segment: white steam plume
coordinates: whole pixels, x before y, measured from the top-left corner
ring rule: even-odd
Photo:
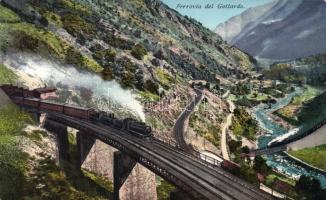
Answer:
[[[94,96],[98,98],[104,98],[108,100],[110,99],[119,104],[127,110],[134,112],[137,115],[144,121],[145,120],[145,116],[142,105],[137,101],[131,91],[123,89],[116,81],[105,81],[97,75],[89,72],[81,72],[72,67],[66,66],[61,66],[58,64],[53,62],[34,55],[20,53],[7,56],[5,61],[7,65],[12,67],[19,71],[24,73],[32,77],[41,79],[45,83],[49,85],[65,85],[72,89],[83,88],[88,89],[92,91]]]

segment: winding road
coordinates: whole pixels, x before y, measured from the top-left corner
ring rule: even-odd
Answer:
[[[223,124],[222,129],[221,144],[221,148],[223,159],[228,160],[230,160],[229,154],[227,148],[227,131],[231,125],[232,124],[233,112],[235,108],[235,107],[234,103],[230,100],[227,100],[227,101],[229,105],[229,109],[231,113],[227,116],[227,119],[225,123]]]
[[[187,152],[192,154],[193,153],[193,149],[188,145],[187,144],[184,138],[185,133],[186,131],[186,127],[187,121],[189,118],[194,109],[202,99],[203,93],[201,90],[197,89],[195,89],[196,95],[194,99],[188,104],[184,110],[179,116],[177,120],[173,129],[174,135],[178,145],[179,145],[180,148]]]
[[[193,149],[187,144],[184,138],[184,137],[186,130],[187,125],[187,121],[189,118],[194,109],[202,99],[203,93],[201,90],[196,89],[196,95],[194,99],[189,103],[185,109],[180,115],[175,124],[174,129],[173,129],[176,141],[180,148],[189,153],[193,153]],[[231,125],[232,124],[233,112],[235,110],[235,106],[233,102],[231,100],[227,100],[227,101],[229,105],[229,109],[231,113],[227,116],[227,121],[223,124],[222,128],[221,145],[221,149],[223,157],[223,159],[228,160],[230,160],[229,154],[227,148],[227,131]]]

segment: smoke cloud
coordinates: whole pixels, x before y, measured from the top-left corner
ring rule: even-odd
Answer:
[[[6,65],[11,67],[18,71],[27,75],[32,78],[39,79],[44,83],[48,85],[52,85],[58,87],[62,86],[67,87],[72,91],[76,91],[82,88],[91,91],[92,95],[92,99],[103,105],[96,105],[100,108],[109,102],[113,104],[119,104],[121,108],[125,109],[133,113],[144,121],[145,120],[145,116],[142,105],[135,99],[135,95],[131,91],[123,89],[116,81],[105,81],[98,75],[87,72],[81,72],[70,66],[63,66],[35,55],[22,53],[18,54],[15,54],[5,57],[5,61]]]

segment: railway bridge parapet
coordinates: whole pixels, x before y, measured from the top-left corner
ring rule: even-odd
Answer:
[[[221,167],[215,166],[178,148],[178,146],[171,146],[152,137],[151,128],[144,123],[131,119],[120,120],[109,114],[89,108],[82,108],[71,105],[62,104],[43,100],[39,98],[31,97],[34,94],[20,88],[14,88],[7,91],[7,94],[14,103],[27,111],[32,112],[46,114],[45,122],[43,122],[44,128],[53,133],[57,137],[58,155],[60,163],[64,161],[69,161],[69,143],[67,126],[79,131],[76,135],[78,144],[79,158],[78,166],[84,166],[85,162],[89,162],[89,157],[91,157],[95,164],[100,161],[103,166],[114,170],[111,176],[114,182],[116,199],[136,199],[153,200],[157,199],[155,174],[156,174],[177,187],[181,192],[176,191],[175,196],[189,196],[193,199],[199,199],[203,200],[207,199],[222,199],[226,200],[233,199],[253,200],[272,199],[271,196],[261,191],[256,187],[236,177],[229,172],[233,167],[229,162],[222,161]],[[106,151],[103,153],[97,150],[97,143],[103,144],[103,146],[113,148],[120,152]]]
[[[83,130],[79,130],[76,135],[78,158],[78,168],[83,166],[95,173],[101,174],[114,183],[114,193],[113,195],[115,200],[124,199],[139,199],[138,198],[153,200],[157,199],[156,188],[156,181],[155,174],[139,164],[126,154],[119,151],[112,152],[114,148],[104,148],[107,150],[96,148],[96,138]],[[43,124],[43,128],[54,135],[56,139],[57,148],[57,159],[60,165],[63,166],[65,162],[70,162],[68,132],[68,126],[56,119],[51,119],[51,117],[45,117]],[[89,164],[83,165],[87,161],[98,167],[92,168]],[[144,189],[134,189],[137,188],[141,188],[145,185],[149,185],[148,190]],[[105,172],[112,171],[108,176]],[[113,172],[113,177],[109,176]],[[105,160],[103,164],[102,160]]]

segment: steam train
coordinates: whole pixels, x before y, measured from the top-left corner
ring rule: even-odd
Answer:
[[[46,100],[42,100],[37,98],[23,97],[12,97],[12,101],[16,104],[23,107],[27,109],[34,109],[53,112],[60,113],[76,118],[100,123],[119,130],[123,130],[139,138],[148,138],[152,136],[152,131],[151,127],[142,122],[137,121],[131,118],[127,118],[122,120],[115,117],[113,113],[108,113],[101,111],[97,111],[93,109],[79,107],[63,104],[51,102]]]
[[[153,136],[151,127],[146,125],[144,122],[140,122],[135,120],[131,118],[127,118],[122,120],[115,118],[114,114],[112,113],[108,113],[101,111],[99,112],[94,112],[90,117],[92,121],[97,121],[103,124],[107,125],[116,129],[120,129],[126,130],[133,135],[140,138],[145,138]]]

